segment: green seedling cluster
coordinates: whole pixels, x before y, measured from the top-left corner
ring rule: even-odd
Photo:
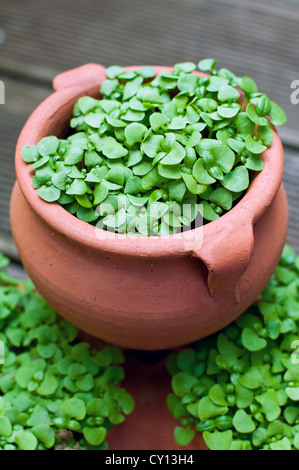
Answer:
[[[198,69],[210,75],[202,78],[196,72],[196,64],[189,62],[176,64],[173,72],[165,71],[156,76],[154,69],[150,66],[128,71],[119,66],[110,66],[106,71],[107,78],[102,82],[99,99],[86,96],[79,99],[74,108],[74,115],[70,122],[72,133],[63,140],[53,136],[45,137],[36,145],[23,147],[22,156],[34,171],[33,184],[41,198],[48,202],[56,201],[81,220],[115,232],[142,235],[167,235],[195,227],[197,214],[206,221],[213,221],[232,208],[249,186],[251,172],[262,171],[263,162],[259,155],[272,144],[273,134],[271,124],[280,125],[285,124],[286,116],[282,109],[264,94],[259,92],[256,83],[249,77],[240,78],[227,69],[216,70],[216,60],[206,59],[199,62]]]
[[[213,450],[299,450],[299,263],[299,259],[291,248],[286,245],[279,266],[262,295],[263,299],[254,304],[237,320],[219,333],[199,342],[195,346],[169,357],[167,366],[172,378],[173,393],[168,398],[168,405],[172,414],[182,422],[175,430],[175,438],[178,444],[187,445],[197,433],[203,433],[203,437],[208,447]]]
[[[125,415],[131,413],[134,407],[134,400],[119,384],[124,378],[124,369],[118,365],[125,361],[122,353],[117,347],[106,347],[99,351],[92,350],[88,343],[79,341],[77,328],[60,318],[36,292],[31,282],[19,282],[9,277],[3,268],[9,261],[0,254],[0,340],[5,347],[4,365],[0,365],[0,450],[39,450],[56,449],[101,450],[107,448],[106,435],[112,427],[124,421]]]

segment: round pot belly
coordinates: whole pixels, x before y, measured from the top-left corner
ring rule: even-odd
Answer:
[[[254,249],[249,265],[238,282],[239,300],[220,291],[211,295],[207,286],[208,270],[200,259],[186,255],[151,258],[114,253],[85,246],[51,228],[31,209],[16,182],[11,199],[11,223],[13,235],[23,264],[39,292],[57,312],[83,330],[108,342],[129,348],[144,350],[166,349],[186,344],[206,336],[222,328],[240,315],[255,299],[267,284],[277,264],[286,239],[288,220],[287,198],[282,186],[273,202],[254,227]]]

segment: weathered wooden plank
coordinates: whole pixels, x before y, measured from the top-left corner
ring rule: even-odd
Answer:
[[[298,107],[290,103],[290,83],[298,78],[299,46],[299,5],[297,0],[241,0],[169,0],[144,2],[139,0],[122,0],[74,2],[70,0],[26,0],[3,0],[0,24],[6,38],[0,47],[0,74],[9,73],[50,83],[55,73],[89,62],[98,62],[107,65],[114,63],[124,64],[157,63],[171,65],[179,61],[190,60],[198,61],[201,57],[215,57],[221,65],[232,69],[241,75],[247,74],[255,77],[262,91],[266,92],[286,110],[289,118],[286,137],[299,145],[298,121]]]
[[[0,251],[4,251],[10,256],[14,258],[18,255],[11,241],[11,235],[9,221],[9,203],[12,187],[15,179],[14,162],[14,158],[15,148],[18,136],[27,118],[38,104],[50,94],[50,88],[34,85],[14,79],[5,79],[6,91],[6,104],[0,106],[0,140],[1,144],[0,161]]]

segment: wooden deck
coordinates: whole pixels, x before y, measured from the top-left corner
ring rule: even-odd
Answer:
[[[177,62],[191,60],[196,62],[203,57],[215,57],[220,65],[231,69],[241,75],[249,75],[255,78],[261,90],[267,93],[287,111],[288,123],[280,132],[284,145],[286,158],[284,181],[289,199],[290,219],[288,240],[299,253],[299,196],[298,192],[299,170],[299,106],[291,103],[291,82],[299,79],[299,0],[150,0],[88,0],[81,2],[66,0],[2,0],[0,8],[0,79],[5,83],[6,103],[0,106],[0,250],[17,259],[17,254],[11,238],[8,215],[9,199],[14,179],[14,149],[18,135],[25,121],[32,111],[51,91],[51,82],[55,74],[88,62],[97,62],[105,65],[156,64],[172,65]]]

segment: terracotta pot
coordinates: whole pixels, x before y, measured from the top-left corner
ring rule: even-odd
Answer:
[[[264,168],[253,180],[245,196],[229,213],[202,227],[180,234],[164,237],[133,237],[103,231],[77,219],[56,203],[49,204],[40,199],[32,184],[32,172],[21,158],[21,147],[35,144],[43,137],[49,135],[66,136],[73,106],[79,97],[86,95],[99,96],[99,87],[105,76],[105,68],[99,65],[90,64],[57,76],[54,82],[55,92],[36,109],[26,123],[19,138],[16,151],[16,171],[17,179],[11,199],[11,223],[13,235],[22,261],[29,275],[42,295],[60,314],[83,330],[106,341],[130,348],[147,350],[164,349],[186,344],[215,332],[234,320],[250,305],[267,284],[279,259],[286,237],[288,221],[287,199],[281,183],[283,171],[283,147],[275,130],[272,147],[263,153]],[[156,67],[157,73],[170,67]]]

